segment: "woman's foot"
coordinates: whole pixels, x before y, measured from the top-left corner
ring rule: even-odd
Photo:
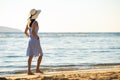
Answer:
[[[36,73],[42,73],[43,75],[43,72],[39,70],[36,70]]]
[[[30,72],[28,72],[28,75],[34,75],[34,73]]]

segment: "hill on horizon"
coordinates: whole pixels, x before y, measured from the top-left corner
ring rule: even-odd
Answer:
[[[13,28],[8,27],[0,26],[0,32],[23,32],[21,30]]]

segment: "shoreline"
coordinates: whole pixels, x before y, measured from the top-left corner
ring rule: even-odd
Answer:
[[[76,68],[67,68],[49,69],[51,68],[47,69],[43,68],[41,69],[45,72],[43,73],[45,74],[35,73],[35,75],[27,75],[26,72],[22,71],[23,72],[17,72],[13,75],[9,76],[2,76],[1,75],[0,80],[4,79],[2,80],[9,80],[7,79],[16,80],[24,80],[22,79],[27,80],[27,79],[32,80],[55,80],[53,79],[58,80],[73,80],[71,79],[80,80],[78,79],[83,80],[111,80],[113,79],[120,80],[120,66],[105,66],[103,67],[99,66],[99,68],[82,69]],[[32,70],[33,72],[36,70]]]
[[[77,66],[75,67],[71,66],[67,67],[69,66],[63,67],[41,67],[41,70],[44,72],[51,72],[64,71],[76,71],[79,70],[77,71],[82,70],[87,70],[91,69],[89,70],[94,69],[94,70],[101,69],[107,69],[116,68],[120,68],[120,64],[116,63],[112,64],[114,63],[110,64],[98,64],[90,66],[91,65],[87,66]],[[2,76],[6,76],[4,75],[9,76],[17,74],[22,74],[27,72],[27,69],[23,70],[19,70],[9,71],[1,71],[0,73],[0,77]],[[36,69],[32,68],[32,72],[35,72],[35,70]]]

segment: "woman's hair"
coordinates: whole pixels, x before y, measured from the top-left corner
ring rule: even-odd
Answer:
[[[35,21],[35,19],[31,19],[31,16],[28,20],[28,27],[31,27],[33,22]]]

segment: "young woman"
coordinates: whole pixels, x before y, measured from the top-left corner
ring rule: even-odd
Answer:
[[[31,64],[33,56],[38,56],[37,65],[36,69],[36,73],[42,73],[42,70],[41,72],[39,67],[42,59],[43,53],[41,48],[40,43],[39,37],[37,33],[38,33],[39,26],[38,25],[38,21],[37,23],[36,19],[41,11],[41,10],[32,9],[30,12],[30,16],[27,23],[25,30],[25,32],[23,33],[25,33],[28,38],[29,36],[29,41],[27,51],[27,56],[29,56],[28,61],[28,73],[27,71],[28,75],[34,75],[34,73],[32,73],[31,68]],[[29,34],[28,32],[29,29]]]

